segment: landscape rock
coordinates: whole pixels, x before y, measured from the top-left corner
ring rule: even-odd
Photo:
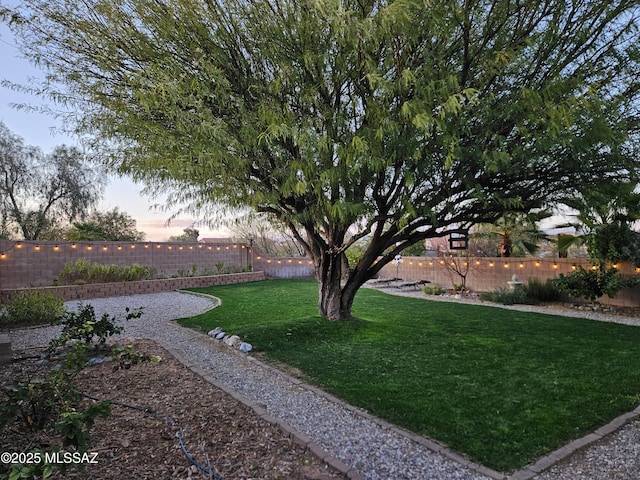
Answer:
[[[224,338],[226,334],[224,331],[220,331],[215,337],[215,339],[220,340]]]
[[[216,328],[208,332],[208,335],[212,337],[215,337],[218,333],[222,332],[222,328],[220,327],[216,327]]]
[[[238,350],[244,353],[246,353],[252,350],[252,345],[248,343],[244,342],[241,342],[238,348]]]
[[[242,343],[242,341],[239,336],[235,335],[232,336],[225,340],[225,342],[228,346],[233,347],[237,346],[238,344]]]

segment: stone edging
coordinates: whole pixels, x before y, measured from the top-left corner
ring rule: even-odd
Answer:
[[[531,464],[509,476],[507,480],[529,480],[561,461],[566,459],[579,450],[585,448],[607,436],[613,433],[631,421],[640,417],[640,406],[632,411],[621,415],[610,422],[591,433],[572,441],[556,450],[538,459],[535,463]]]
[[[623,414],[591,433],[572,441],[539,459],[534,463],[510,475],[497,471],[471,461],[462,455],[434,441],[394,425],[346,402],[316,387],[307,384],[283,371],[244,353],[229,348],[223,350],[240,357],[264,369],[282,376],[293,384],[309,391],[341,406],[351,412],[367,419],[387,430],[392,431],[478,473],[495,480],[530,480],[539,474],[572,455],[579,450],[585,448],[611,434],[631,421],[640,417],[640,406],[630,412]],[[164,347],[181,363],[208,382],[219,388],[236,400],[250,408],[261,418],[269,423],[278,427],[298,445],[304,448],[326,464],[353,480],[364,480],[363,476],[355,469],[327,453],[309,437],[296,431],[287,423],[268,414],[265,409],[217,381],[203,369],[189,362],[171,347]],[[217,297],[197,292],[177,290],[181,292],[208,297],[216,301],[215,308],[223,302]],[[205,334],[205,339],[218,348],[219,344]]]
[[[287,423],[268,414],[264,408],[253,402],[245,398],[233,390],[220,383],[205,370],[187,360],[178,352],[170,347],[164,346],[179,362],[206,381],[225,392],[237,401],[252,409],[258,417],[277,427],[296,444],[304,448],[318,459],[346,476],[352,480],[364,480],[364,477],[355,470],[338,459],[328,454],[316,443],[311,438],[296,431]],[[230,353],[243,356],[248,359],[252,358],[229,349]],[[214,345],[213,341],[209,340]]]

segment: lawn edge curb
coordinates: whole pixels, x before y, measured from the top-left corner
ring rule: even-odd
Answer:
[[[162,345],[171,355],[183,365],[195,374],[230,396],[235,400],[253,410],[256,415],[263,420],[277,427],[295,444],[303,448],[309,453],[328,466],[336,470],[351,480],[364,480],[364,477],[357,471],[340,460],[330,455],[325,451],[309,437],[298,432],[285,422],[268,414],[264,408],[257,404],[247,399],[235,391],[220,383],[208,372],[184,358],[182,354],[172,347]],[[240,356],[240,354],[231,350],[230,353]],[[251,358],[241,355],[247,359]]]
[[[580,450],[588,447],[594,443],[611,434],[630,422],[640,417],[640,406],[629,412],[624,413],[592,432],[571,441],[521,469],[510,474],[497,471],[483,465],[471,461],[461,454],[435,441],[402,428],[375,416],[360,408],[351,405],[337,397],[305,382],[273,366],[251,356],[229,348],[224,350],[270,371],[282,376],[292,383],[341,406],[356,415],[366,418],[384,429],[392,431],[475,472],[488,477],[493,480],[529,480]],[[260,416],[277,426],[297,444],[304,447],[320,460],[331,466],[352,480],[365,480],[357,470],[348,466],[338,459],[329,455],[309,437],[296,431],[284,421],[267,415],[265,409],[246,399],[232,390],[220,384],[198,367],[188,365],[176,351],[166,348],[183,364],[203,378],[224,391],[238,401],[250,407]],[[218,307],[223,301],[217,297],[203,293],[177,289],[178,292],[192,294],[211,298],[217,302],[212,309]],[[182,326],[173,319],[174,324],[202,335],[202,333]],[[212,343],[218,348],[218,343]],[[203,372],[199,373],[194,368]]]
[[[486,476],[494,480],[504,480],[508,478],[504,473],[493,470],[483,465],[472,462],[461,454],[452,450],[437,442],[397,426],[383,419],[379,418],[360,408],[349,404],[337,397],[317,387],[305,383],[301,380],[277,368],[251,356],[246,356],[229,348],[230,353],[241,356],[250,362],[270,371],[282,376],[294,384],[339,405],[349,412],[367,419],[386,430],[392,431],[399,435],[451,460],[475,472]],[[351,478],[365,478],[363,477],[348,477]],[[339,462],[342,463],[340,459],[335,459]]]
[[[559,448],[540,458],[534,463],[530,464],[507,477],[507,480],[529,480],[535,478],[536,476],[560,462],[568,458],[579,450],[586,448],[618,430],[625,425],[634,420],[640,418],[640,406],[631,411],[620,415],[594,431],[569,442]]]

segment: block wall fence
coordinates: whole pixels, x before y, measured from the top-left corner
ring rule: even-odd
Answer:
[[[82,299],[158,292],[179,289],[262,280],[266,277],[263,271],[201,276],[206,272],[217,272],[224,269],[240,272],[247,269],[251,263],[251,248],[241,243],[199,243],[195,244],[154,242],[78,242],[19,241],[0,240],[0,302],[9,302],[21,290],[31,288],[51,292],[66,300]],[[123,266],[137,264],[156,267],[159,279],[131,282],[118,282],[103,284],[68,285],[53,286],[65,264],[86,258],[94,263]]]
[[[592,266],[589,259],[569,258],[560,259],[546,258],[500,258],[479,257],[466,259],[458,258],[459,264],[464,268],[464,261],[468,262],[469,268],[466,281],[467,288],[475,292],[488,292],[500,288],[509,288],[508,282],[512,280],[514,274],[518,276],[519,280],[526,284],[529,278],[537,278],[543,282],[547,279],[557,277],[561,274],[568,274],[579,266],[588,269]],[[453,274],[446,268],[445,262],[453,260],[444,257],[404,257],[398,267],[392,262],[384,266],[379,275],[380,278],[391,278],[398,277],[404,280],[426,280],[445,289],[451,289],[454,284],[461,284],[460,278],[457,274]],[[606,297],[600,299],[601,303],[620,306],[640,306],[640,285],[620,292],[613,299]],[[621,263],[616,266],[621,274],[632,276],[640,275],[638,271],[633,265],[626,263]]]
[[[25,241],[19,242],[0,240],[0,289],[23,287],[51,286],[59,276],[65,264],[81,259],[86,259],[99,264],[126,266],[136,263],[142,265],[155,267],[158,277],[169,277],[176,276],[181,272],[194,273],[217,272],[220,265],[232,268],[236,271],[246,270],[251,261],[249,247],[240,243],[227,244],[199,243],[192,244],[180,243],[150,242],[75,242]]]
[[[266,257],[249,245],[238,243],[199,243],[193,244],[158,242],[47,242],[23,241],[19,242],[0,240],[0,301],[4,301],[20,289],[35,287],[47,287],[67,299],[146,293],[193,287],[258,280],[266,278],[310,278],[314,276],[313,263],[306,257],[278,258]],[[569,273],[579,265],[590,269],[589,259],[501,258],[479,257],[466,259],[470,263],[466,286],[475,292],[485,292],[506,287],[515,273],[524,284],[530,278],[546,279]],[[221,264],[239,271],[252,269],[252,273],[196,277],[163,278],[149,281],[53,287],[65,263],[73,262],[83,257],[95,263],[125,266],[134,263],[153,266],[162,277],[176,276],[180,271],[190,274],[195,268],[197,274],[204,271],[216,272]],[[400,277],[404,280],[427,280],[444,288],[450,288],[461,280],[455,275],[451,275],[443,264],[447,259],[443,257],[405,257],[397,267],[392,263],[385,265],[378,276],[382,278]],[[640,286],[621,291],[615,298],[602,298],[602,303],[623,306],[640,306]],[[619,264],[617,269],[625,275],[640,275],[632,264]]]

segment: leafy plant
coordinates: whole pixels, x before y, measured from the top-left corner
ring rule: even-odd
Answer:
[[[155,267],[142,265],[135,263],[127,266],[109,265],[94,263],[87,259],[79,259],[74,262],[65,264],[59,276],[61,281],[68,284],[105,283],[123,281],[135,281],[155,278],[156,273]]]
[[[10,480],[31,479],[40,478],[45,479],[53,475],[56,465],[52,464],[46,459],[45,454],[42,450],[37,449],[31,452],[38,461],[32,463],[24,464],[20,463],[12,464],[7,479]],[[58,447],[54,447],[53,450],[57,451]]]
[[[65,312],[64,301],[52,293],[46,293],[33,290],[34,291],[23,291],[18,294],[6,308],[6,312],[0,316],[0,325],[18,326],[44,324],[51,324],[56,322]]]
[[[132,345],[128,345],[125,347],[115,346],[111,351],[110,357],[114,360],[115,364],[114,370],[121,369],[129,369],[134,365],[148,361],[155,362],[161,361],[161,357],[157,355],[144,355],[135,351]]]
[[[81,307],[78,312],[66,312],[61,319],[59,323],[63,324],[63,329],[60,335],[50,343],[50,347],[58,347],[66,344],[71,341],[78,341],[85,344],[91,344],[95,341],[100,345],[104,345],[106,341],[107,337],[121,333],[125,327],[117,325],[115,317],[111,317],[106,313],[98,320],[96,320],[95,311],[92,305],[88,304]],[[125,320],[129,320],[135,318],[139,318],[142,314],[142,308],[130,311],[129,307],[125,308],[126,313]]]
[[[550,278],[543,282],[536,277],[528,278],[527,284],[523,287],[527,297],[532,300],[543,302],[550,302],[558,300],[561,294],[554,282]]]
[[[532,303],[530,299],[527,296],[525,289],[521,288],[511,289],[503,288],[499,288],[491,292],[486,292],[481,294],[480,297],[482,300],[489,301],[506,305],[521,304],[525,304]]]
[[[423,288],[423,293],[427,295],[438,295],[443,294],[445,290],[441,287],[437,285],[428,285]]]
[[[74,409],[61,413],[55,426],[56,430],[63,436],[63,447],[73,446],[79,451],[83,452],[87,450],[89,439],[89,432],[93,426],[97,417],[100,416],[106,419],[111,413],[111,403],[107,401],[106,401],[91,404],[83,410],[77,411]]]
[[[63,447],[73,447],[76,451],[85,452],[89,444],[89,433],[98,417],[109,417],[111,410],[109,401],[96,402],[81,408],[82,393],[77,389],[73,382],[78,373],[87,366],[87,353],[92,349],[105,343],[107,337],[121,332],[123,328],[115,324],[115,317],[104,314],[100,320],[96,320],[94,308],[90,305],[86,305],[77,312],[66,312],[59,321],[64,325],[60,336],[50,342],[47,356],[51,359],[59,346],[70,344],[60,359],[60,363],[35,378],[31,378],[3,387],[4,397],[0,405],[0,426],[18,423],[24,431],[35,432],[51,427],[60,435]],[[53,473],[54,466],[42,461],[28,465],[16,464],[11,467],[9,478],[46,478]],[[115,349],[113,353],[121,365],[129,361],[129,365],[143,361],[159,361],[160,357],[136,354],[130,346],[119,351]],[[131,311],[126,307],[126,319],[137,318],[143,313],[141,309]]]
[[[558,278],[554,279],[555,284],[558,289],[578,298],[584,298],[593,302],[604,295],[606,295],[612,298],[622,289],[637,284],[637,279],[626,278],[618,274],[616,267],[599,267],[586,270],[582,266],[578,266],[576,270],[565,275],[561,273]]]

